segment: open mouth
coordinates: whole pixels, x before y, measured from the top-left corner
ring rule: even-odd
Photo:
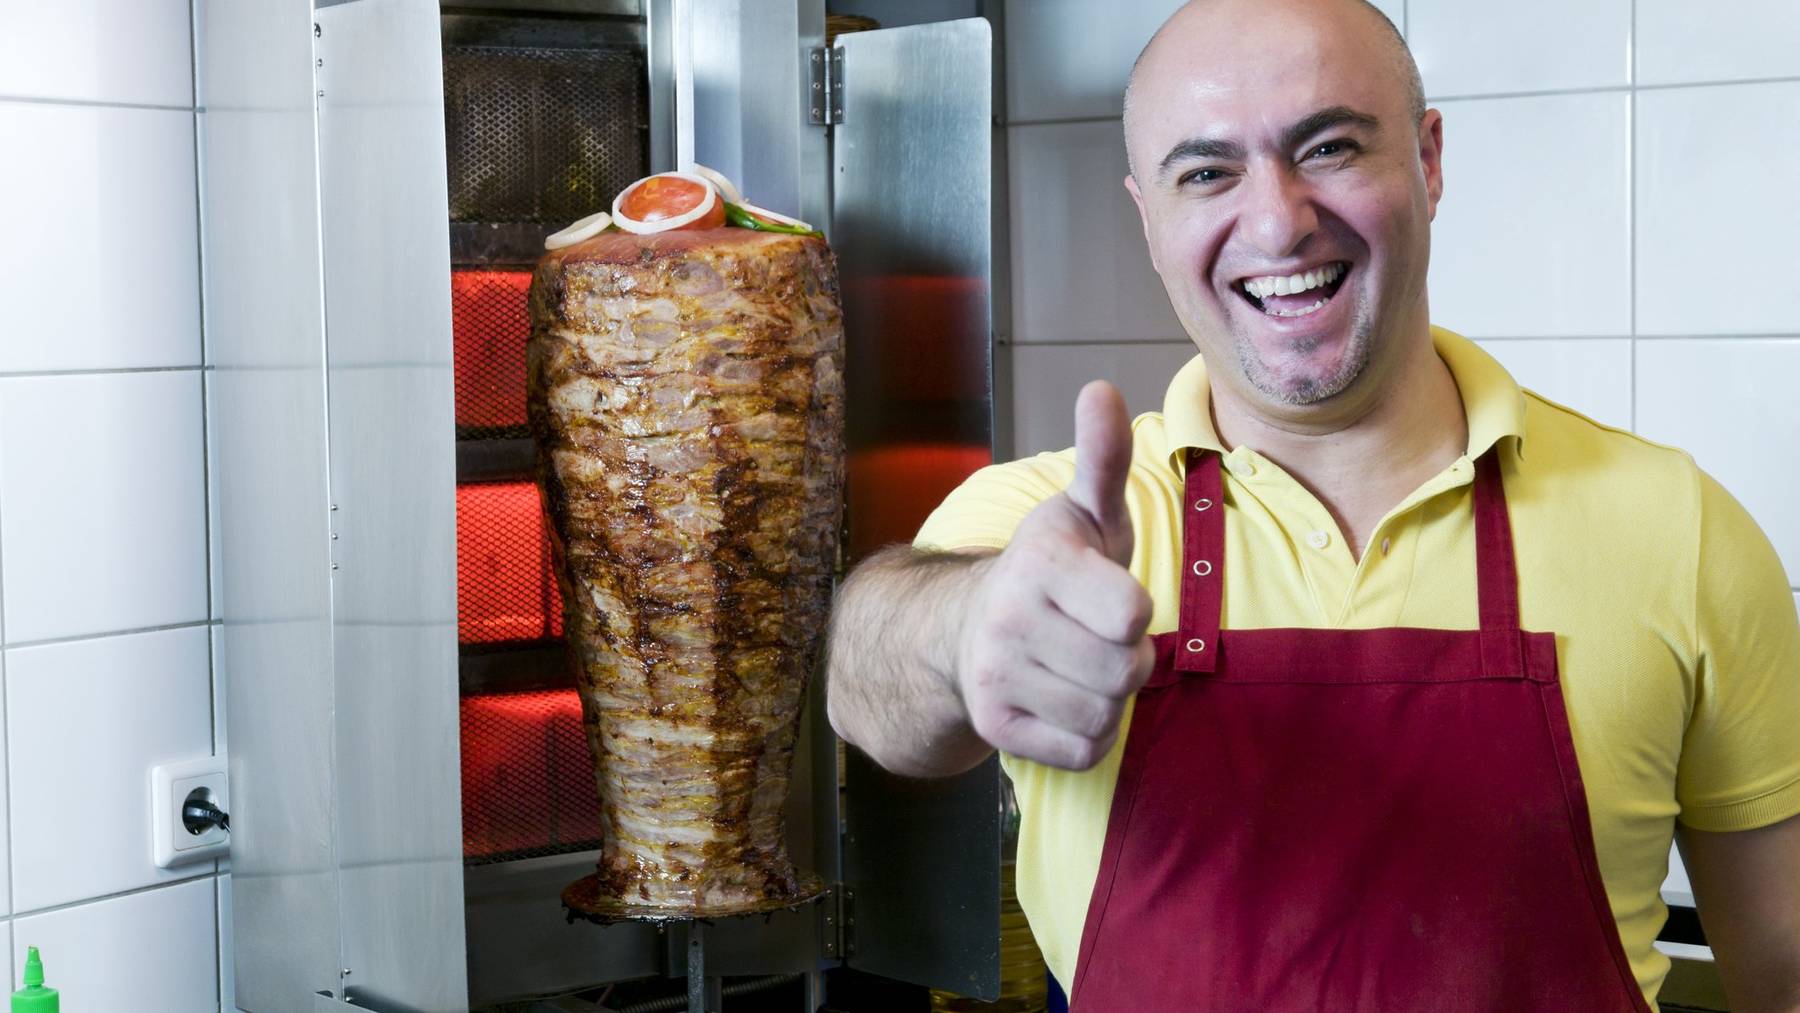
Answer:
[[[1350,270],[1349,262],[1337,261],[1297,274],[1248,277],[1232,284],[1232,288],[1251,305],[1264,314],[1275,317],[1291,318],[1308,316],[1326,307],[1341,287]]]

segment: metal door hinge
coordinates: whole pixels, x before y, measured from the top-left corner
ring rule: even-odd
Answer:
[[[819,47],[811,50],[809,62],[809,121],[814,124],[839,124],[843,123],[844,52],[841,47],[828,48]]]
[[[827,958],[846,959],[854,954],[854,923],[853,890],[842,884],[834,884],[828,889],[822,905],[823,929],[822,936]]]

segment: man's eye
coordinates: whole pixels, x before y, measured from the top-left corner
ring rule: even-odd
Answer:
[[[1207,184],[1214,183],[1225,178],[1226,174],[1224,170],[1215,168],[1200,168],[1183,175],[1178,182],[1182,185],[1192,182]]]
[[[1308,158],[1329,158],[1348,153],[1354,147],[1350,141],[1336,140],[1315,146],[1309,153]]]

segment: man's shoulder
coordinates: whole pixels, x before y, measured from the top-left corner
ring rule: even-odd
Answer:
[[[1697,496],[1700,473],[1691,455],[1681,449],[1653,441],[1631,431],[1600,422],[1576,410],[1525,389],[1525,433],[1520,449],[1521,469],[1526,475],[1553,481],[1566,488],[1587,489],[1616,502],[1644,487],[1663,489],[1664,500],[1674,484]]]
[[[1013,529],[1037,504],[1063,491],[1075,475],[1075,451],[1071,448],[1034,454],[979,469],[950,493],[925,522],[914,542],[920,548],[999,548],[1009,540]],[[1135,517],[1143,503],[1174,485],[1162,414],[1154,412],[1138,415],[1132,422],[1133,456],[1125,494]]]

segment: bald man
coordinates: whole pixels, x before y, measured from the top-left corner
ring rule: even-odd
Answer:
[[[1430,224],[1443,191],[1443,117],[1424,105],[1416,69],[1391,24],[1361,0],[1209,0],[1184,6],[1158,32],[1134,67],[1124,118],[1132,193],[1155,268],[1199,354],[1171,380],[1163,411],[1128,421],[1117,392],[1095,382],[1076,400],[1076,448],[980,471],[939,506],[914,543],[870,559],[843,587],[829,643],[829,714],[838,733],[892,771],[919,777],[961,772],[998,749],[1021,802],[1018,893],[1049,964],[1079,1010],[1649,1010],[1669,964],[1651,945],[1667,914],[1659,895],[1671,839],[1679,838],[1734,1010],[1800,1010],[1800,629],[1780,560],[1742,508],[1686,455],[1608,428],[1520,388],[1491,357],[1428,318]]]

